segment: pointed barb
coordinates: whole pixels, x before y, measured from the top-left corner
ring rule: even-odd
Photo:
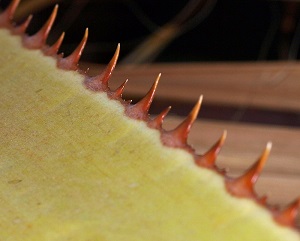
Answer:
[[[198,166],[204,166],[210,168],[214,167],[217,156],[219,153],[226,139],[227,133],[227,132],[225,129],[221,137],[218,141],[218,142],[213,145],[212,148],[203,155],[198,157],[195,161]]]
[[[126,110],[127,115],[135,119],[139,119],[144,120],[148,117],[148,112],[149,110],[154,97],[155,92],[157,88],[161,75],[160,73],[149,91],[148,92],[143,99],[139,101],[139,102],[132,106],[128,106],[128,107]]]
[[[81,41],[77,47],[69,56],[65,58],[59,59],[58,64],[59,68],[61,68],[67,70],[77,70],[78,68],[78,63],[81,56],[85,47],[88,37],[88,28],[86,28],[85,33]]]
[[[201,94],[196,104],[186,119],[175,129],[170,131],[166,131],[162,132],[161,139],[163,143],[167,146],[178,148],[180,148],[178,147],[184,148],[188,151],[194,153],[194,151],[187,143],[187,141],[188,135],[192,126],[192,125],[196,119],[200,109],[203,97]]]
[[[198,100],[196,104],[186,119],[175,129],[170,132],[170,133],[173,137],[174,141],[176,140],[176,141],[179,145],[180,146],[184,146],[188,143],[187,142],[188,135],[193,124],[196,119],[200,109],[203,98],[203,96],[201,95]]]
[[[126,83],[127,85],[128,79],[126,79],[122,84],[122,85],[117,88],[112,94],[113,98],[122,98],[122,96]]]
[[[265,164],[270,153],[272,147],[272,143],[270,142],[268,142],[266,147],[264,151],[258,161],[249,169],[247,173],[245,173],[242,177],[245,181],[253,184],[256,183],[257,180]]]
[[[159,74],[156,80],[149,91],[148,92],[143,99],[138,102],[135,106],[135,108],[136,108],[147,114],[149,110],[154,97],[155,92],[161,76],[161,74]]]
[[[32,19],[33,15],[29,15],[25,21],[21,24],[12,29],[12,33],[15,34],[24,34],[30,23]]]
[[[150,126],[152,128],[158,129],[162,129],[162,125],[165,118],[171,109],[171,106],[170,106],[163,111],[155,118],[151,120],[148,122],[148,126]]]
[[[110,78],[112,73],[115,68],[119,55],[120,51],[120,44],[118,44],[115,52],[111,60],[105,70],[101,75],[101,81],[103,85],[108,87],[108,82]]]
[[[5,10],[5,11],[0,14],[0,27],[5,27],[10,25],[13,19],[14,14],[20,2],[20,0],[12,0],[12,1],[9,5]]]
[[[109,88],[108,83],[113,71],[114,70],[119,56],[120,50],[120,44],[118,44],[115,52],[112,58],[109,63],[105,69],[101,74],[90,78],[85,81],[85,83],[88,89],[95,91],[99,91],[102,90],[106,91],[110,89]]]
[[[278,211],[273,214],[276,221],[281,224],[287,226],[295,227],[296,223],[296,219],[299,212],[300,206],[300,198],[299,198],[296,200],[284,209],[280,211]]]
[[[44,54],[49,56],[53,56],[53,55],[57,54],[62,43],[65,35],[65,33],[63,32],[56,42],[51,46],[44,49]]]
[[[264,151],[258,161],[250,168],[249,168],[247,172],[240,177],[239,177],[235,179],[230,179],[226,180],[226,185],[228,190],[235,195],[241,197],[248,197],[257,199],[256,195],[254,191],[254,186],[264,166],[269,155],[271,150],[272,144],[271,142],[268,142],[266,147]]]
[[[55,6],[50,16],[47,21],[41,29],[35,34],[31,36],[26,36],[23,41],[26,47],[34,49],[38,49],[43,47],[45,44],[48,37],[50,31],[56,18],[58,9],[58,5],[55,5]]]

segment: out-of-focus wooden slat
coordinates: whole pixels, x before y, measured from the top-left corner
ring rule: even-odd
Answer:
[[[229,175],[239,175],[245,171],[250,165],[256,161],[265,147],[267,142],[271,140],[273,145],[271,154],[265,167],[261,179],[258,183],[258,189],[261,194],[265,193],[269,194],[272,202],[281,204],[289,202],[300,195],[300,151],[299,144],[300,130],[296,129],[279,127],[267,127],[260,125],[238,124],[223,122],[217,122],[197,120],[194,124],[189,137],[189,143],[196,149],[199,154],[203,153],[216,142],[225,128],[227,131],[227,138],[218,158],[217,161],[219,167],[225,168],[229,171]],[[165,122],[165,129],[171,129],[173,128],[184,119],[177,117],[168,117]]]
[[[111,85],[115,87],[123,81],[128,78],[129,82],[125,92],[130,95],[141,96],[145,94],[155,79],[158,73],[162,73],[162,76],[157,93],[157,98],[163,97],[188,101],[196,101],[200,94],[203,94],[205,103],[263,108],[275,110],[294,111],[300,111],[300,63],[294,62],[275,62],[273,63],[217,63],[209,64],[205,63],[185,64],[162,64],[131,66],[118,66],[113,74],[112,78]],[[100,72],[101,67],[88,64],[92,75]]]
[[[220,105],[220,106],[229,105],[240,107],[254,107],[269,110],[296,112],[300,112],[300,64],[293,62],[278,62],[274,63],[253,63],[181,64],[161,64],[137,66],[117,67],[110,84],[114,89],[128,77],[129,81],[126,91],[128,96],[143,96],[151,86],[158,73],[162,73],[162,78],[156,95],[156,99],[169,98],[184,102],[196,102],[200,94],[204,94],[204,103]],[[256,190],[261,196],[267,194],[269,198],[269,203],[273,204],[286,205],[296,198],[300,196],[300,128],[279,127],[263,125],[203,120],[199,119],[194,124],[189,137],[189,143],[196,149],[197,153],[202,154],[216,142],[225,130],[227,130],[227,139],[217,160],[217,166],[227,169],[228,175],[233,176],[240,175],[257,160],[269,140],[273,145],[270,157],[256,186]],[[177,126],[184,118],[168,116],[164,124],[165,129],[171,129]],[[91,65],[90,75],[99,74],[103,68]]]
[[[283,206],[287,205],[300,196],[300,147],[299,143],[300,129],[281,127],[245,124],[216,121],[197,120],[194,124],[189,137],[189,142],[196,150],[200,155],[206,152],[218,139],[221,135],[223,130],[227,130],[227,138],[223,147],[217,159],[217,165],[227,170],[229,176],[236,176],[240,175],[257,160],[268,141],[272,141],[273,147],[267,163],[259,178],[255,188],[259,196],[267,195],[269,204]],[[163,125],[167,129],[172,129],[184,120],[182,117],[168,117]],[[300,218],[298,215],[297,222],[297,226],[300,227]]]
[[[170,98],[182,101],[196,101],[200,93],[204,95],[204,103],[210,103],[224,105],[249,106],[280,111],[300,111],[300,64],[293,62],[275,63],[253,63],[181,64],[161,64],[136,66],[117,67],[111,80],[111,85],[115,88],[126,79],[130,80],[126,89],[127,95],[143,96],[152,84],[158,73],[162,73],[162,78],[155,98]],[[205,121],[200,119],[194,125],[189,137],[189,141],[195,148],[199,154],[203,153],[218,140],[224,130],[228,131],[227,139],[217,161],[220,167],[228,169],[230,175],[239,175],[255,162],[265,147],[268,141],[272,141],[273,145],[271,154],[257,187],[260,192],[270,194],[272,202],[283,204],[288,202],[300,195],[300,141],[300,128],[295,128],[242,124],[237,123]],[[181,121],[183,117],[168,117],[163,125],[168,129],[173,128]],[[89,74],[93,75],[101,72],[101,68],[92,65]]]
[[[227,130],[227,137],[217,162],[223,167],[230,167],[231,172],[238,172],[244,170],[252,164],[258,158],[265,147],[268,141],[272,141],[272,151],[265,169],[266,172],[270,172],[274,174],[296,176],[300,179],[300,150],[299,145],[300,129],[289,128],[285,127],[275,127],[259,125],[242,124],[214,121],[208,121],[199,119],[195,122],[189,135],[189,143],[201,154],[208,150],[220,137],[224,129]],[[183,120],[181,117],[167,117],[164,125],[166,129],[172,129]]]

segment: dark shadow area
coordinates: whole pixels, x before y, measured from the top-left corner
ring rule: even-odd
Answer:
[[[242,61],[296,59],[298,55],[300,34],[299,13],[299,3],[292,1],[277,1],[255,0],[238,1],[228,0],[194,0],[165,1],[125,0],[66,0],[58,1],[60,6],[59,13],[55,26],[50,36],[49,43],[53,43],[63,30],[67,33],[61,50],[68,55],[74,49],[82,37],[86,26],[90,30],[89,40],[82,60],[106,64],[119,41],[122,45],[121,61],[134,51],[137,47],[156,32],[170,24],[175,25],[175,33],[164,42],[160,37],[156,41],[159,49],[157,53],[145,61],[164,62],[217,61]],[[53,1],[49,4],[34,11],[34,17],[28,29],[29,34],[36,32],[47,19],[53,8]],[[24,12],[16,15],[19,23],[27,16]],[[0,6],[4,7],[8,4],[9,0],[1,0]],[[31,0],[22,0],[20,8],[24,7]]]

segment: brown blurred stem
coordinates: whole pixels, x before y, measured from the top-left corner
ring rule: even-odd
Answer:
[[[180,35],[198,25],[201,21],[207,17],[215,5],[217,1],[215,0],[190,0],[185,6],[175,17],[155,31],[149,36],[135,49],[127,56],[123,59],[122,64],[138,64],[143,63],[150,62],[172,41]]]
[[[30,0],[24,1],[25,0],[21,1],[20,6],[19,6],[15,15],[14,18],[17,21],[19,21],[24,19],[31,14],[33,14],[40,11],[45,8],[47,8],[47,7],[58,3],[63,0]]]

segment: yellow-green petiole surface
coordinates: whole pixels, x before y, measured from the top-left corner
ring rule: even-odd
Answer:
[[[222,176],[210,170],[197,167],[194,163],[192,155],[183,150],[166,147],[161,144],[159,131],[148,128],[144,122],[131,119],[124,114],[124,107],[117,101],[109,99],[105,93],[97,93],[87,90],[83,85],[84,76],[72,71],[58,70],[54,57],[46,57],[38,50],[28,50],[22,47],[20,36],[11,36],[7,30],[0,29],[0,178],[0,241],[52,241],[59,240],[86,241],[109,240],[113,241],[180,240],[186,241],[197,240],[234,240],[253,241],[300,240],[298,233],[292,229],[283,227],[274,222],[268,211],[251,200],[233,197],[226,190]]]

